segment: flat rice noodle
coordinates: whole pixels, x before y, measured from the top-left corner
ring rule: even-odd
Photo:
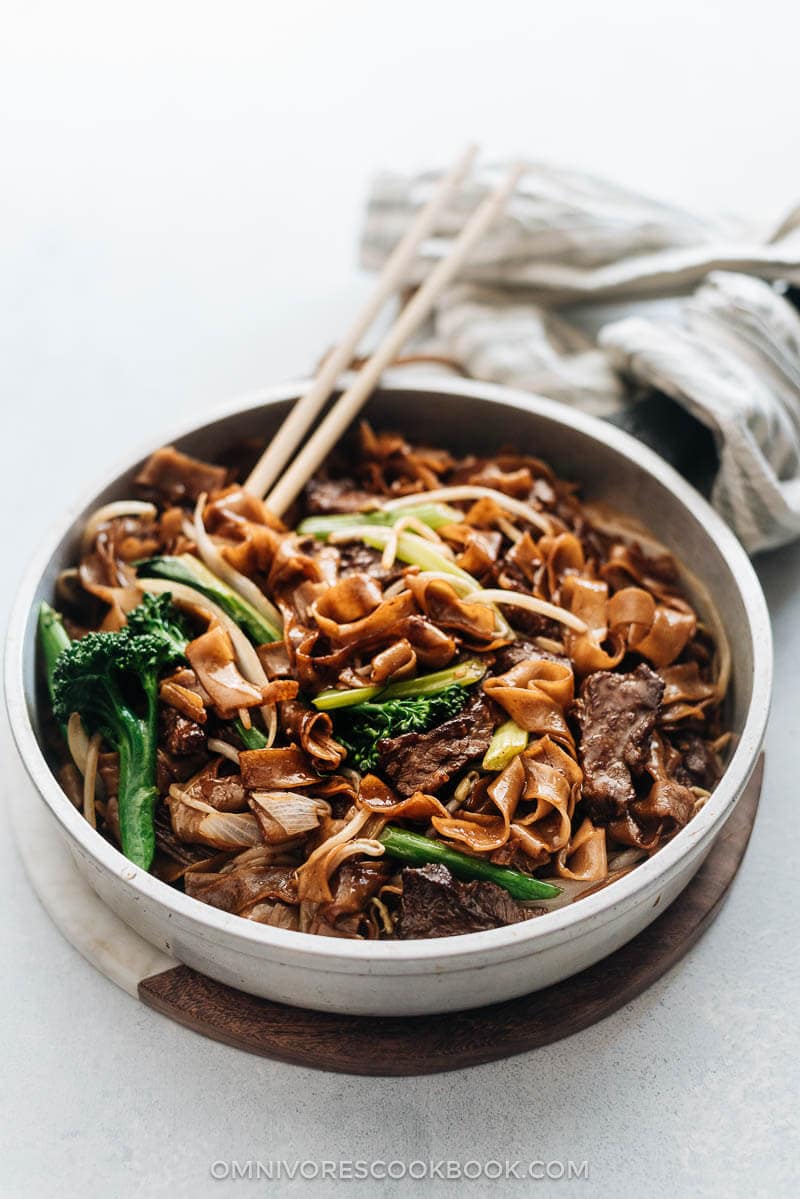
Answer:
[[[208,804],[191,798],[180,790],[178,785],[174,784],[166,801],[169,807],[173,832],[180,840],[209,846],[222,850],[242,849],[259,844],[263,840],[257,819],[250,813],[231,813],[218,811]]]
[[[426,821],[435,816],[443,818],[449,817],[449,812],[436,797],[418,791],[409,797],[400,799],[391,788],[375,775],[369,774],[362,779],[357,802],[358,807],[384,817],[387,822],[402,819],[417,821]]]
[[[499,558],[502,545],[502,534],[495,530],[478,529],[466,523],[448,524],[437,531],[451,546],[460,550],[456,560],[458,567],[479,579],[491,574]]]
[[[646,636],[639,640],[633,641],[629,639],[629,648],[646,658],[657,668],[668,666],[678,657],[696,631],[696,618],[693,614],[661,604],[657,605],[652,626]]]
[[[616,590],[632,585],[642,587],[663,602],[679,607],[685,603],[678,593],[679,579],[674,559],[668,554],[651,557],[645,556],[639,545],[634,542],[630,544],[616,543],[610,546],[605,561],[600,568],[601,575]]]
[[[577,881],[600,882],[608,876],[608,864],[605,828],[597,827],[587,818],[581,824],[566,846],[557,853],[555,860],[556,873],[559,877]]]
[[[479,471],[469,474],[468,481],[471,485],[488,487],[511,497],[524,501],[528,501],[533,486],[534,480],[529,466],[523,465],[503,471],[495,462],[487,462]]]
[[[284,640],[259,645],[256,651],[262,666],[269,680],[290,676],[292,669],[288,650]]]
[[[443,668],[451,662],[457,651],[457,645],[455,639],[428,619],[420,614],[413,614],[397,624],[395,634],[408,640],[416,656],[418,665],[427,670],[435,670]]]
[[[569,841],[572,815],[582,779],[582,773],[576,762],[549,737],[543,737],[514,758],[511,762],[488,786],[487,793],[499,815],[495,816],[474,813],[469,820],[458,817],[432,817],[432,824],[441,835],[464,844],[476,852],[489,852],[499,849],[508,839],[512,822],[527,830],[528,836],[550,853],[562,848]],[[523,803],[536,803],[532,811],[520,814],[517,809]]]
[[[239,757],[241,771],[244,784],[247,789],[284,790],[311,786],[319,781],[319,776],[312,768],[303,750],[295,744],[285,747],[241,751]]]
[[[266,588],[267,594],[276,599],[277,595],[300,584],[305,579],[317,583],[326,581],[326,575],[321,561],[302,544],[300,539],[294,534],[287,534],[280,541],[276,549],[269,573]]]
[[[706,682],[701,678],[697,661],[670,666],[660,672],[665,684],[660,719],[661,724],[673,724],[686,719],[703,719],[708,705],[716,699],[716,689],[714,684]]]
[[[316,770],[328,771],[336,769],[346,757],[346,750],[334,738],[332,721],[329,714],[310,707],[293,698],[281,705],[280,716],[281,726],[288,735],[296,740],[308,756]]]
[[[549,736],[574,752],[574,741],[565,715],[574,701],[574,674],[569,666],[546,659],[528,659],[516,664],[503,674],[486,679],[483,685],[484,693],[501,707],[518,726],[538,737]]]
[[[108,610],[100,626],[100,631],[117,631],[126,625],[127,613],[141,603],[142,593],[138,586],[134,568],[116,558],[110,541],[100,537],[91,553],[84,556],[78,569],[79,579],[85,590],[108,605]]]
[[[243,527],[258,526],[265,527],[282,534],[288,531],[283,522],[272,513],[258,496],[239,485],[235,484],[211,494],[204,513],[204,522],[211,533],[220,532],[227,536],[231,526]]]
[[[283,597],[283,605],[290,609],[296,622],[305,628],[314,626],[314,606],[317,600],[329,590],[329,584],[321,581],[315,582],[309,579],[305,579],[292,588],[284,590]]]
[[[308,692],[314,693],[326,686],[334,684],[343,670],[350,665],[353,655],[352,647],[346,645],[332,651],[326,651],[326,640],[318,631],[302,630],[302,637],[294,648],[295,668],[302,690]],[[324,652],[314,653],[321,644]]]
[[[288,679],[281,679],[272,681],[263,687],[262,692],[264,703],[273,704],[293,701],[299,693],[299,684],[296,680]]]
[[[227,473],[227,468],[210,464],[182,453],[171,446],[165,446],[155,451],[148,459],[135,478],[136,485],[174,504],[197,500],[204,493],[208,493],[223,487]]]
[[[382,602],[383,597],[380,585],[366,573],[355,572],[340,580],[335,586],[327,590],[318,604],[318,613],[333,625],[347,624],[358,621],[372,613]]]
[[[233,647],[229,635],[220,625],[214,624],[203,634],[189,643],[186,650],[186,656],[212,703],[222,719],[231,719],[240,709],[259,706],[264,702],[262,689],[245,679],[237,667]]]
[[[657,848],[661,839],[661,827],[657,823],[644,827],[638,822],[633,813],[629,810],[624,817],[608,824],[607,829],[608,836],[620,844],[651,852]]]
[[[498,520],[508,515],[493,497],[484,496],[475,500],[467,511],[464,517],[464,522],[475,527],[491,527],[497,524]]]
[[[352,777],[341,774],[332,774],[321,779],[313,788],[314,796],[323,799],[328,800],[338,797],[342,799],[346,797],[355,805],[358,792],[358,783],[357,776],[353,773]]]
[[[222,911],[238,914],[258,903],[267,900],[279,900],[289,905],[298,903],[293,867],[256,863],[241,863],[222,873],[207,873],[190,871],[184,875],[185,893]]]
[[[370,665],[368,679],[370,685],[384,684],[392,680],[397,680],[411,676],[415,673],[417,662],[417,656],[408,638],[400,638],[375,655]]]
[[[581,676],[597,670],[613,670],[621,661],[625,652],[625,640],[617,633],[609,633],[607,622],[608,587],[606,583],[586,578],[571,575],[564,580],[561,590],[561,598],[566,607],[587,624],[587,633],[578,634],[569,629],[565,630],[565,643],[576,674]],[[607,641],[609,646],[608,651],[603,645]]]
[[[205,725],[207,718],[206,708],[199,694],[172,679],[164,679],[159,686],[159,698],[160,702],[172,708],[187,719],[201,725]]]
[[[537,589],[537,585],[544,570],[545,565],[536,543],[527,529],[520,539],[509,550],[505,557],[505,562],[517,568],[533,592]]]
[[[177,556],[184,553],[196,553],[196,544],[193,538],[186,535],[185,529],[187,517],[186,511],[182,508],[174,506],[164,510],[159,519],[160,552]]]
[[[230,544],[220,544],[218,548],[224,560],[239,573],[252,579],[260,577],[268,573],[280,543],[282,535],[269,528],[259,525],[249,525],[236,529],[240,534],[240,539]]]
[[[691,609],[672,607],[656,602],[650,593],[638,587],[626,587],[615,593],[608,602],[607,617],[611,633],[624,637],[629,649],[648,659],[657,668],[667,666],[677,658],[696,632],[696,617]]]
[[[541,838],[525,827],[512,822],[506,842],[488,856],[492,863],[530,872],[549,863],[553,855]]]
[[[415,612],[414,598],[409,591],[404,591],[388,599],[382,599],[381,589],[366,576],[355,574],[344,577],[335,587],[329,589],[316,603],[313,610],[316,624],[334,647],[347,645],[352,651],[394,636],[397,623]]]
[[[544,563],[548,589],[548,597],[554,602],[559,602],[560,585],[564,577],[571,574],[580,574],[584,571],[585,563],[583,548],[578,538],[573,533],[561,533],[555,536],[547,535],[540,538],[537,546],[538,552]]]
[[[496,615],[491,605],[464,602],[450,584],[438,578],[423,579],[409,573],[406,577],[409,588],[421,610],[438,626],[459,635],[466,644],[477,649],[488,650],[505,643],[509,638],[496,635]]]

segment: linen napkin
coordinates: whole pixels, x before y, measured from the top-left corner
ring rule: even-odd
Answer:
[[[710,500],[751,552],[779,545],[800,535],[800,320],[789,285],[800,284],[800,207],[773,230],[722,217],[708,218],[659,202],[591,176],[545,164],[530,163],[505,211],[438,304],[417,350],[442,356],[473,377],[525,388],[614,420],[640,435],[653,396],[669,396],[711,433],[716,449]],[[439,173],[412,175],[382,174],[371,187],[361,248],[362,263],[378,270],[432,190]],[[502,164],[479,171],[444,214],[404,282],[413,287],[448,249],[465,218],[506,169]],[[654,443],[667,436],[663,419]]]

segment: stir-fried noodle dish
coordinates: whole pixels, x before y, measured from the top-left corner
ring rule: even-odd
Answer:
[[[596,891],[628,873],[680,831],[706,801],[720,775],[728,738],[720,717],[730,670],[729,649],[706,592],[651,536],[605,509],[588,505],[541,460],[515,451],[461,458],[364,424],[309,485],[285,524],[240,483],[258,447],[244,446],[213,465],[166,447],[153,454],[138,473],[132,497],[101,508],[85,523],[77,566],[61,573],[53,602],[39,612],[39,649],[51,714],[46,735],[59,782],[90,823],[137,866],[205,903],[255,922],[319,935],[368,939],[423,938],[475,932],[530,919]]]

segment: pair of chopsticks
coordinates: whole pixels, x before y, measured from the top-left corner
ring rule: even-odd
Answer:
[[[430,234],[440,213],[461,184],[475,157],[477,147],[470,146],[439,182],[432,196],[387,261],[375,289],[341,342],[326,357],[309,391],[298,400],[244,483],[245,489],[265,499],[267,507],[278,516],[282,516],[352,422],[379,381],[380,376],[429,315],[434,304],[508,200],[524,167],[515,165],[472,214],[446,256],[436,264],[352,382],[316,428],[292,462],[290,458],[308,432],[333,391],[341,373],[350,365],[361,339],[387,301],[401,283],[423,240]]]

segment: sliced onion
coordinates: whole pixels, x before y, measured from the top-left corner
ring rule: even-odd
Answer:
[[[523,593],[500,589],[487,589],[475,591],[464,596],[464,602],[476,602],[493,605],[500,604],[520,607],[561,623],[581,635],[588,631],[586,624],[578,617],[564,608]]]
[[[68,747],[74,763],[82,776],[86,774],[86,763],[89,746],[89,738],[83,726],[79,712],[74,712],[70,715],[67,725],[67,737]]]
[[[208,749],[219,754],[239,766],[239,754],[235,747],[223,740],[215,738],[209,738],[207,742]]]
[[[85,768],[83,792],[83,815],[92,828],[97,828],[95,806],[95,795],[97,776],[98,759],[102,738],[99,733],[95,733],[89,740],[85,763]]]

